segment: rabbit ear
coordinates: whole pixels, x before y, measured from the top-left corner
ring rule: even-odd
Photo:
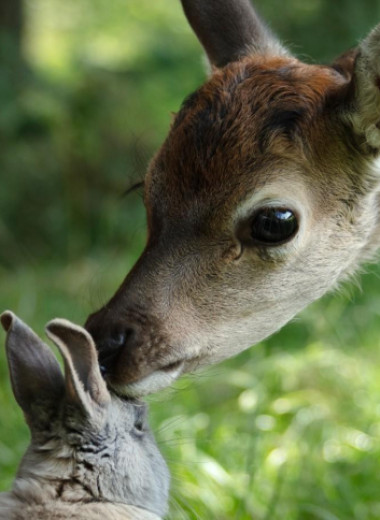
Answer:
[[[46,328],[46,332],[48,336],[57,346],[61,353],[64,360],[65,367],[66,387],[66,396],[69,402],[79,407],[84,411],[86,415],[91,417],[95,411],[104,406],[110,401],[110,395],[101,374],[99,366],[97,353],[94,342],[88,332],[84,329],[66,320],[60,319],[55,319],[48,323]]]
[[[6,341],[6,351],[12,387],[16,400],[24,412],[28,421],[38,424],[40,419],[47,416],[46,412],[60,400],[64,392],[64,379],[59,365],[50,348],[24,323],[11,312],[6,310],[0,317],[2,325],[7,334]]]

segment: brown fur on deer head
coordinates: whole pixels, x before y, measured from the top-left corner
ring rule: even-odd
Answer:
[[[185,13],[203,45],[211,62],[212,74],[206,83],[186,100],[176,117],[166,141],[151,163],[144,183],[149,233],[146,249],[117,292],[106,306],[89,318],[87,326],[96,339],[102,363],[110,383],[120,391],[133,394],[152,391],[168,384],[182,372],[232,356],[276,331],[302,309],[352,273],[361,261],[368,260],[380,244],[380,164],[377,160],[380,149],[380,25],[371,33],[358,48],[341,57],[331,66],[307,65],[294,58],[271,36],[258,19],[248,0],[182,0]]]

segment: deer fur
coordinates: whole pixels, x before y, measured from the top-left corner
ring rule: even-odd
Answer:
[[[31,432],[31,442],[22,461],[11,492],[0,494],[0,520],[59,520],[63,519],[114,520],[159,520],[166,513],[169,483],[167,466],[156,445],[146,419],[146,405],[140,401],[127,401],[109,393],[100,373],[95,346],[89,334],[83,329],[65,320],[54,320],[47,325],[47,333],[57,346],[64,360],[65,376],[51,350],[19,319],[10,311],[0,317],[7,334],[6,347],[13,392],[24,413]]]
[[[89,317],[86,326],[95,339],[109,384],[128,395],[148,393],[169,384],[183,373],[233,356],[277,331],[305,307],[351,276],[363,262],[373,259],[380,243],[380,25],[376,27],[360,45],[339,58],[330,66],[305,64],[292,55],[267,31],[248,0],[182,0],[184,10],[210,61],[211,73],[206,83],[186,99],[174,120],[167,139],[152,161],[146,174],[144,195],[148,221],[148,240],[145,250],[116,293],[104,307]],[[291,239],[278,245],[268,245],[251,240],[253,218],[261,209],[270,207],[290,209],[297,217],[298,231]]]

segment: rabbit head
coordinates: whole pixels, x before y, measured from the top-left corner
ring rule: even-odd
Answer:
[[[32,440],[19,469],[18,479],[48,481],[54,488],[58,498],[69,501],[87,500],[122,503],[141,507],[160,516],[166,513],[169,484],[169,473],[165,462],[158,449],[147,421],[147,404],[137,400],[126,400],[110,394],[100,373],[96,350],[92,338],[84,329],[65,320],[57,319],[50,322],[46,329],[47,334],[59,349],[64,363],[64,376],[52,350],[37,337],[33,331],[12,313],[7,311],[1,317],[2,324],[7,333],[6,348],[13,392],[18,403],[22,409],[31,432]]]

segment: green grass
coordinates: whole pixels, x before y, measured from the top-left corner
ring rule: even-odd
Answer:
[[[380,296],[379,269],[371,266],[372,273],[362,276],[362,290],[354,287],[344,293],[327,297],[312,306],[275,336],[235,358],[199,374],[193,374],[177,382],[175,387],[150,398],[152,424],[172,471],[171,519],[308,520],[378,520],[380,516]],[[63,316],[81,323],[92,309],[101,305],[117,286],[137,255],[138,243],[129,255],[111,253],[107,256],[83,259],[70,265],[43,265],[0,272],[1,284],[0,309],[11,308],[43,335],[44,322],[55,316]],[[28,440],[28,431],[11,393],[3,348],[0,357],[0,490],[8,489]]]

